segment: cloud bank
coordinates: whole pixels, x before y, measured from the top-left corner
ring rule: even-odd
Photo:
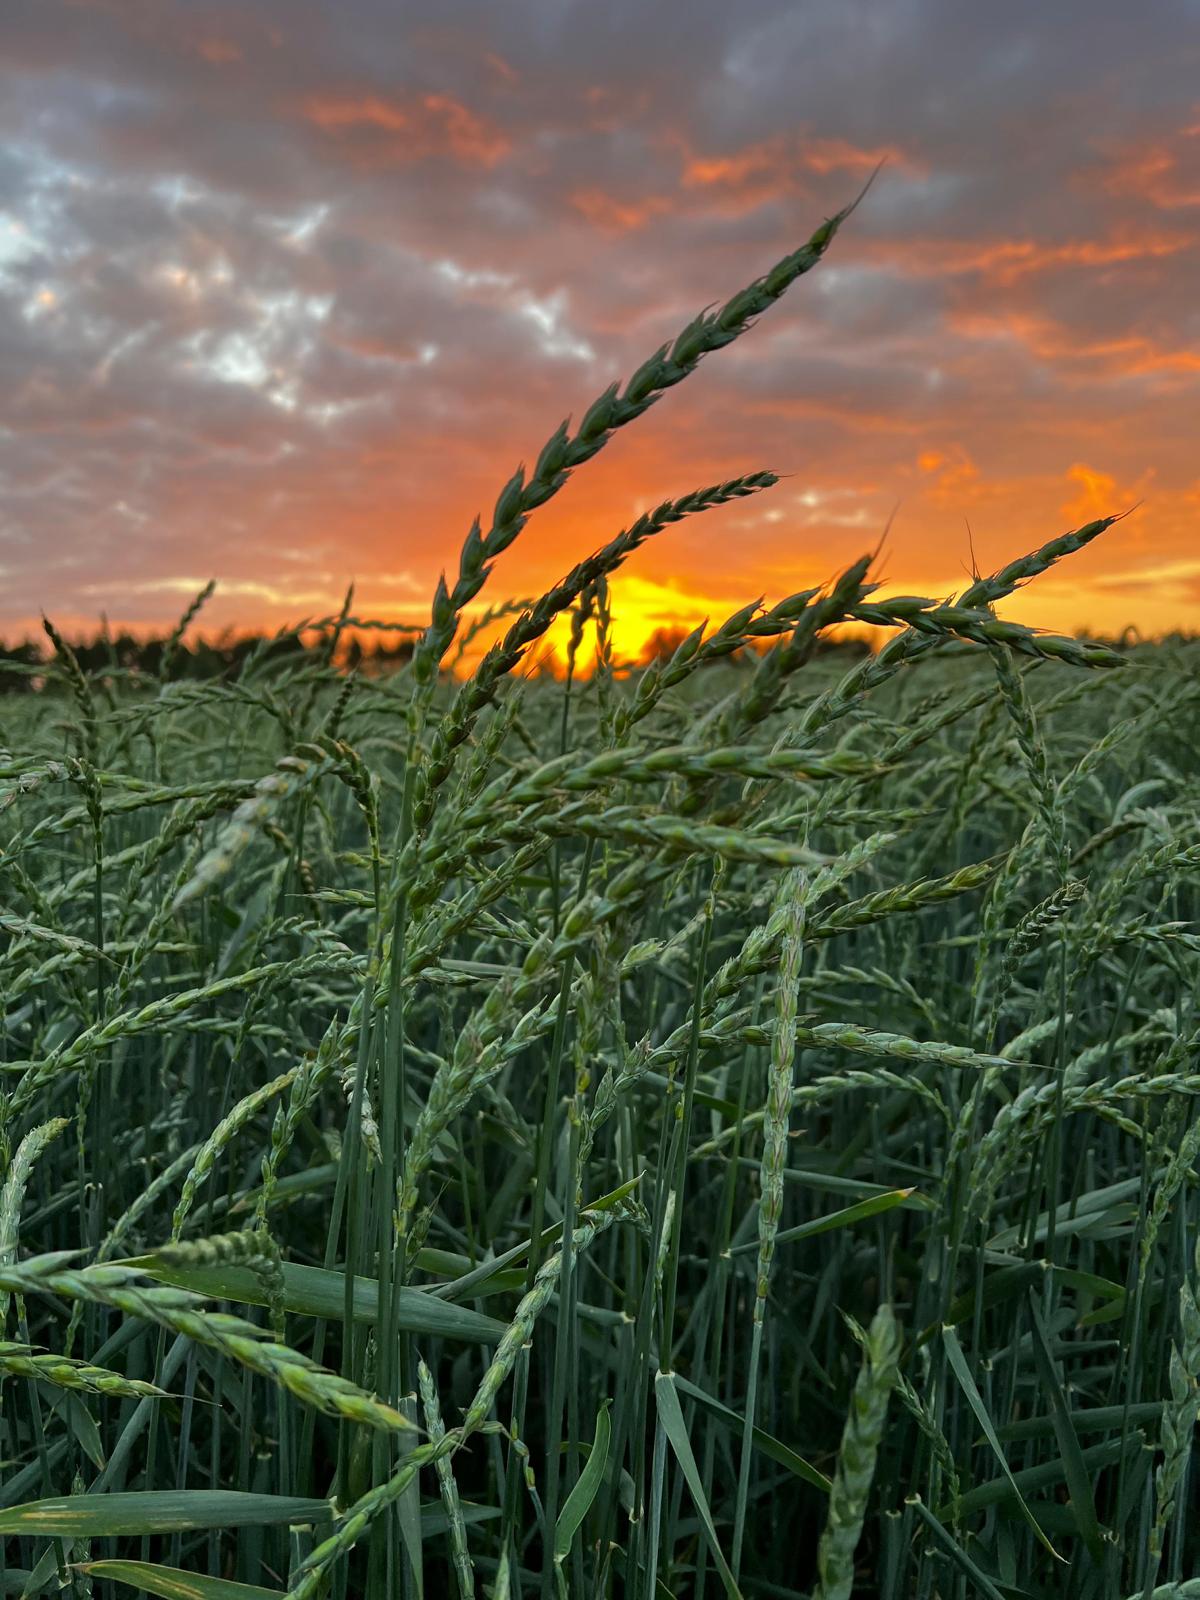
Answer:
[[[960,587],[972,555],[986,567],[1083,519],[1144,502],[1094,548],[1017,600],[1014,613],[1061,627],[1193,627],[1200,600],[1200,306],[1195,291],[1200,222],[1200,37],[1194,4],[1097,0],[980,9],[937,0],[631,4],[361,0],[192,6],[166,0],[8,0],[0,40],[0,631],[18,632],[44,607],[69,626],[107,615],[143,627],[170,621],[210,573],[221,581],[210,621],[260,625],[334,610],[353,576],[363,610],[416,617],[472,519],[553,429],[710,303],[756,277],[855,193],[881,158],[885,170],[819,270],[585,469],[503,558],[492,598],[535,591],[649,504],[722,477],[767,466],[790,475],[771,494],[673,530],[637,556],[627,606],[658,618],[667,594],[685,617],[818,582],[874,544],[895,507],[884,575],[933,595]]]

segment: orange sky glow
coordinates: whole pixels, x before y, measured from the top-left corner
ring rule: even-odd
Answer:
[[[1200,605],[1200,317],[1195,289],[1200,228],[1200,45],[1166,0],[1141,7],[1075,4],[977,9],[917,0],[860,28],[853,4],[631,7],[414,5],[401,23],[382,3],[188,6],[169,0],[21,0],[9,10],[0,60],[0,357],[7,377],[0,403],[0,636],[33,632],[43,607],[65,631],[168,627],[210,575],[219,581],[204,627],[246,630],[335,613],[352,579],[357,614],[423,621],[439,571],[452,571],[471,520],[567,414],[576,416],[696,314],[757,278],[884,168],[823,262],[733,346],[717,353],[575,474],[500,560],[480,604],[537,593],[654,503],[762,467],[784,475],[773,490],[670,528],[640,550],[612,583],[617,654],[636,657],[655,630],[695,624],[826,581],[878,544],[881,590],[945,597],[1017,554],[1101,514],[1131,512],[1091,547],[1006,602],[1003,614],[1060,631],[1196,631]]]

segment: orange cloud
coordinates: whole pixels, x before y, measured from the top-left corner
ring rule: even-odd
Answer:
[[[1172,139],[1143,142],[1118,154],[1103,184],[1113,194],[1130,194],[1149,201],[1158,209],[1172,211],[1200,205],[1200,122],[1182,128]]]
[[[813,139],[800,135],[782,135],[761,142],[730,155],[704,156],[690,154],[685,165],[684,181],[687,186],[743,185],[767,174],[782,180],[797,169],[823,175],[836,170],[867,171],[887,160],[905,168],[913,165],[904,153],[894,146],[883,146],[870,149],[861,148],[839,139]]]
[[[808,139],[804,141],[802,158],[811,171],[821,174],[842,170],[864,172],[872,170],[884,161],[916,173],[919,169],[916,162],[897,146],[889,145],[866,148],[858,147],[843,139],[826,138],[822,139]]]
[[[944,239],[925,239],[905,242],[902,246],[878,241],[869,248],[869,255],[898,272],[921,277],[942,277],[977,274],[999,285],[1010,284],[1022,276],[1064,267],[1096,268],[1149,259],[1161,259],[1195,247],[1193,239],[1187,234],[1149,234],[1145,232],[1106,240],[1081,239],[1054,244],[1030,240],[967,241]]]
[[[672,203],[666,196],[651,196],[639,201],[621,201],[597,188],[589,188],[570,195],[570,204],[598,229],[608,233],[625,233],[641,229],[654,217],[672,210]]]
[[[750,179],[759,177],[764,174],[775,174],[780,166],[779,140],[748,148],[734,156],[701,157],[693,155],[688,161],[684,171],[684,181],[687,186],[724,184],[742,186]]]
[[[1122,486],[1114,476],[1081,463],[1075,463],[1068,470],[1066,475],[1069,481],[1078,486],[1078,493],[1061,505],[1062,514],[1069,522],[1078,525],[1132,506],[1139,500],[1153,475],[1153,470],[1146,473],[1132,487]]]
[[[1136,376],[1161,375],[1188,376],[1200,373],[1200,350],[1164,348],[1142,334],[1101,340],[1073,336],[1066,328],[1046,317],[1014,312],[1010,313],[951,313],[948,319],[953,329],[962,336],[981,340],[1009,338],[1023,345],[1042,361],[1094,363],[1103,369],[1098,375],[1114,379]]]
[[[668,141],[680,149],[683,159],[682,181],[685,188],[704,190],[707,204],[723,198],[727,210],[746,211],[782,193],[806,193],[805,175],[823,176],[836,171],[864,174],[884,161],[913,173],[923,169],[898,146],[861,147],[843,139],[810,137],[802,132],[775,136],[732,152],[705,154],[694,150],[684,135],[673,132]]]
[[[927,493],[930,500],[937,504],[961,504],[976,497],[978,492],[983,488],[979,468],[961,444],[954,443],[945,450],[927,449],[918,453],[917,466],[923,473],[937,476]]]
[[[351,146],[362,158],[409,164],[434,156],[448,155],[465,165],[492,167],[508,153],[512,143],[506,135],[448,94],[426,93],[402,101],[374,96],[314,96],[303,106],[306,119],[324,133]]]

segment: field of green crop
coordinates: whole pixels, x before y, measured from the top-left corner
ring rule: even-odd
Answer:
[[[878,597],[863,560],[819,590],[717,620],[644,669],[612,659],[607,577],[670,523],[772,488],[766,471],[688,494],[642,517],[530,607],[493,617],[501,637],[466,676],[449,672],[492,564],[570,473],[820,261],[840,218],[558,431],[470,535],[407,665],[386,675],[340,671],[339,642],[367,626],[347,608],[303,654],[260,648],[215,682],[181,677],[177,635],[150,672],[85,670],[55,631],[40,692],[0,697],[0,894],[5,1026],[0,1081],[0,1592],[245,1600],[276,1596],[788,1596],[879,1600],[1200,1595],[1193,1441],[1199,1394],[1197,911],[1200,647],[1179,643],[1116,650],[999,621],[996,605],[1106,531],[1107,520],[1064,534],[947,600]],[[592,675],[521,677],[549,625],[566,612]],[[846,620],[891,630],[877,655],[820,648]]]

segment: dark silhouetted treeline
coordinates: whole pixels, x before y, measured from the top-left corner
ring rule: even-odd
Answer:
[[[83,672],[89,676],[111,674],[130,679],[208,680],[237,677],[250,662],[277,664],[289,658],[299,665],[328,659],[329,634],[285,632],[277,635],[224,635],[213,638],[200,637],[185,643],[163,637],[139,638],[129,633],[99,634],[90,639],[73,639],[68,642]],[[55,656],[50,642],[26,640],[11,646],[0,641],[0,692],[32,692],[42,688],[45,669]],[[384,671],[402,664],[412,656],[412,638],[375,637],[366,643],[355,633],[338,641],[337,662],[341,668]]]
[[[187,643],[165,637],[140,638],[125,631],[114,635],[101,631],[89,639],[72,639],[69,644],[83,672],[89,676],[113,675],[129,681],[234,679],[249,666],[279,665],[290,659],[296,666],[329,662],[332,639],[328,631],[308,629],[274,634],[200,636]],[[341,669],[383,674],[408,662],[413,652],[412,636],[353,632],[344,633],[336,643],[336,665]],[[11,646],[0,640],[0,693],[24,693],[40,691],[55,651],[48,641],[27,639]],[[641,664],[669,659],[690,631],[682,626],[657,628],[641,649]],[[871,646],[862,636],[816,640],[814,654],[843,655],[850,661],[871,652]],[[1103,641],[1120,651],[1153,644],[1131,627],[1117,638]],[[1173,632],[1159,642],[1170,645],[1188,642],[1193,636]],[[1087,629],[1079,637],[1093,638]],[[759,653],[771,644],[763,640]]]
[[[655,629],[642,648],[641,659],[644,664],[669,660],[692,631],[682,626],[676,625]],[[869,654],[871,648],[867,641],[859,636],[837,639],[818,638],[813,643],[813,653],[820,656],[841,654],[851,658],[857,658]],[[770,648],[770,641],[762,641],[761,650]]]

